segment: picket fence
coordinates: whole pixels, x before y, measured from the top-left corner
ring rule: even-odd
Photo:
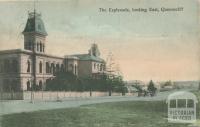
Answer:
[[[90,92],[91,91],[80,92],[68,91],[64,92],[58,91],[32,91],[34,92],[28,91],[24,91],[22,92],[1,92],[0,95],[0,100],[32,100],[30,99],[39,100],[61,100],[67,98],[65,99],[72,98],[83,98],[94,97],[98,97],[109,96],[109,93],[107,92],[94,91]],[[122,93],[112,92],[111,96],[122,96]],[[130,96],[135,95],[132,93],[128,93],[125,95]]]

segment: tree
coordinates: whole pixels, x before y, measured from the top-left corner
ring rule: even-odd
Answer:
[[[143,91],[141,87],[142,86],[135,84],[137,85],[131,85],[137,89],[137,92],[141,93]]]
[[[72,73],[66,72],[59,72],[55,74],[55,78],[51,80],[49,80],[46,84],[46,90],[57,91],[90,91],[91,96],[92,95],[92,91],[108,91],[111,96],[111,94],[112,91],[119,92],[123,93],[121,94],[123,95],[128,91],[126,87],[122,77],[121,76],[117,76],[112,78],[108,78],[110,77],[106,75],[103,75],[97,78],[87,77],[81,78],[83,77],[78,77]]]
[[[200,91],[200,83],[199,81],[199,86],[198,90]]]
[[[172,86],[173,85],[170,79],[168,82],[167,80],[164,84],[163,83],[161,87],[164,88],[167,86]]]
[[[150,91],[151,96],[154,96],[157,89],[154,84],[152,80],[149,82],[148,89],[149,93]]]

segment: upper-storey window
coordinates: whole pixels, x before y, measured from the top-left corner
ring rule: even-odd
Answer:
[[[43,47],[42,51],[43,50],[44,53],[45,47],[43,43],[42,49]]]
[[[77,65],[75,63],[74,70],[74,74],[77,75]]]
[[[39,73],[42,73],[42,62],[40,60],[39,67]]]
[[[39,43],[37,41],[37,51],[39,51]]]
[[[50,67],[49,62],[46,62],[46,73],[50,73]]]
[[[30,62],[28,59],[27,64],[27,72],[30,72],[30,65],[31,67]]]
[[[96,69],[96,63],[94,63],[94,69]]]
[[[98,63],[97,65],[97,70],[99,71],[100,70],[99,65]]]
[[[103,71],[103,64],[100,64],[100,71]]]
[[[40,52],[42,52],[43,47],[41,41],[40,42],[40,47],[39,45],[40,49]]]

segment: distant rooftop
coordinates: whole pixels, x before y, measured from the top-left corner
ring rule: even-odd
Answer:
[[[80,60],[87,61],[92,60],[90,61],[104,62],[104,60],[102,58],[98,57],[88,54],[76,54],[71,56],[75,56],[79,58]]]

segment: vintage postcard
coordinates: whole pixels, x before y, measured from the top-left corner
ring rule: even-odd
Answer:
[[[200,127],[200,11],[200,0],[0,0],[0,116],[0,127]]]

